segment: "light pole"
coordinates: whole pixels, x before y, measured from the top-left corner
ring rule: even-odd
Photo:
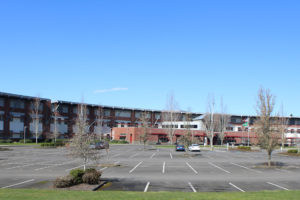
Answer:
[[[24,145],[25,143],[26,131],[27,126],[24,126]]]

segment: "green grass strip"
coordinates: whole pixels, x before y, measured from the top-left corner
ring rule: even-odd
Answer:
[[[299,200],[300,195],[300,191],[272,191],[250,192],[243,193],[239,192],[208,193],[168,192],[149,192],[145,193],[141,192],[130,192],[108,191],[91,192],[89,191],[76,191],[54,190],[21,189],[0,189],[0,199],[3,200],[70,200],[100,200],[98,199],[107,200],[170,200],[214,200],[281,200],[285,199],[292,200]]]

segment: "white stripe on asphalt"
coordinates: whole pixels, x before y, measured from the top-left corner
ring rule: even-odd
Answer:
[[[101,168],[100,171],[102,171],[108,168],[109,167],[103,167],[105,168]]]
[[[143,161],[142,161],[136,165],[133,169],[128,172],[131,173],[137,168],[137,167],[143,163]]]
[[[111,157],[112,158],[119,156],[121,154],[117,154]]]
[[[242,192],[246,192],[245,191],[235,185],[231,183],[229,183],[230,185]]]
[[[165,163],[164,161],[163,166],[162,172],[164,175],[165,171]]]
[[[150,156],[151,160],[155,155],[157,153],[153,153],[151,157]]]
[[[195,174],[199,174],[198,173],[188,162],[185,163],[193,170]]]
[[[194,193],[198,192],[196,190],[191,183],[190,181],[189,183],[188,183]]]
[[[147,192],[150,184],[150,182],[147,182],[147,184],[144,190],[144,192]]]
[[[137,153],[133,155],[128,158],[132,158],[138,155],[140,153]]]
[[[38,165],[42,165],[53,161],[47,161],[47,162],[33,163],[20,166],[18,166],[7,168],[8,170],[13,169],[26,167],[31,166]]]
[[[266,182],[269,184],[277,187],[288,191],[289,189],[286,188],[273,183],[269,182]]]
[[[207,163],[209,164],[227,173],[232,173],[228,171],[210,162]]]
[[[67,171],[71,171],[71,170],[83,167],[85,165],[82,165],[72,168],[64,170],[67,172]]]
[[[71,161],[59,164],[55,164],[40,168],[35,169],[33,170],[37,171],[45,169],[52,167],[60,166],[75,162],[77,162],[77,160],[73,161]]]
[[[230,164],[243,168],[248,170],[251,171],[258,173],[263,173],[260,171],[254,170],[250,168],[244,166],[234,163],[230,163]]]
[[[23,184],[34,181],[34,179],[30,179],[32,180],[29,180],[22,182],[11,185],[3,187],[1,188],[8,188],[12,187]]]
[[[170,154],[170,158],[173,159],[173,157],[171,153]]]

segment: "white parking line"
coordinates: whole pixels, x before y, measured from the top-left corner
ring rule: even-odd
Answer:
[[[137,167],[143,163],[143,161],[142,161],[136,165],[133,169],[128,172],[131,173],[137,168]]]
[[[100,171],[103,171],[109,167],[103,167],[105,168],[101,168]]]
[[[163,166],[162,172],[164,175],[165,171],[165,163],[164,161]]]
[[[7,168],[8,170],[13,169],[26,167],[31,166],[38,165],[42,165],[53,161],[49,161],[47,162],[33,163],[19,166],[15,166],[13,167]]]
[[[116,154],[112,156],[110,157],[113,158],[119,156],[121,154]]]
[[[273,183],[269,182],[266,182],[269,184],[277,187],[288,191],[289,189],[286,188]]]
[[[251,171],[258,173],[263,173],[260,171],[254,170],[250,168],[244,166],[234,163],[230,163],[230,164],[243,168],[248,170]]]
[[[33,170],[37,171],[49,168],[53,167],[60,166],[68,164],[75,162],[77,162],[77,160],[73,161],[71,161],[59,164],[55,164],[40,168],[35,169]]]
[[[146,186],[144,190],[144,192],[147,192],[150,184],[150,182],[147,182]]]
[[[138,155],[140,153],[137,153],[133,155],[128,158],[132,158]]]
[[[231,183],[229,183],[230,185],[242,192],[246,192],[245,191],[235,185]]]
[[[288,173],[292,173],[293,172],[283,169],[281,169],[275,168],[275,170]]]
[[[156,154],[157,153],[153,153],[151,157],[150,156],[151,160]]]
[[[83,167],[85,165],[82,165],[72,168],[64,170],[67,172],[67,171],[71,171],[71,170]]]
[[[227,173],[232,173],[228,171],[210,162],[207,163],[209,164]]]
[[[8,188],[12,187],[23,184],[34,181],[36,179],[32,179],[30,180],[29,180],[22,182],[11,185],[3,187],[1,188]]]
[[[196,190],[191,183],[192,182],[188,182],[189,185],[194,193],[198,192]]]
[[[170,151],[170,158],[173,159],[173,157]]]
[[[193,170],[195,174],[199,174],[198,173],[188,162],[185,163]]]

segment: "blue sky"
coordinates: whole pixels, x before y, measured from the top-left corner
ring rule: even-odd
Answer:
[[[206,112],[207,95],[214,94],[218,106],[221,95],[229,113],[236,114],[255,114],[254,108],[258,89],[262,86],[271,90],[276,96],[278,108],[283,103],[286,115],[300,116],[299,104],[300,96],[299,90],[300,54],[300,1],[244,1],[154,0],[142,1],[122,0],[74,1],[51,0],[22,1],[9,0],[0,2],[0,91],[33,96],[38,94],[42,97],[77,102],[84,98],[84,102],[91,103],[118,106],[157,109],[165,109],[167,95],[173,93],[181,109],[197,112]]]

